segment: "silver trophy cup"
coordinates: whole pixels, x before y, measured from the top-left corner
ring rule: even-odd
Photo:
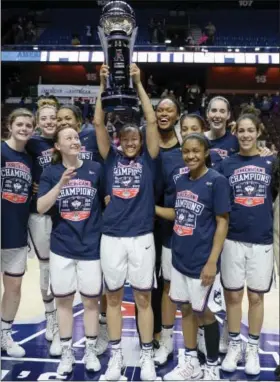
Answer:
[[[98,29],[98,33],[104,53],[104,63],[109,66],[110,74],[107,83],[106,90],[101,94],[102,106],[105,111],[111,111],[123,109],[138,108],[138,99],[137,94],[133,87],[133,84],[129,72],[129,67],[132,61],[132,57],[137,31],[134,11],[126,2],[116,0],[108,2],[103,8]]]

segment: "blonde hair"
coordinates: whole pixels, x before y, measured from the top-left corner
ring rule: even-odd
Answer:
[[[54,145],[54,149],[52,155],[52,159],[51,163],[54,164],[61,163],[62,161],[62,157],[60,151],[56,149],[55,144],[56,143],[58,142],[60,132],[66,129],[71,128],[77,132],[78,133],[79,133],[79,129],[74,127],[64,126],[60,126],[56,131],[53,138]]]
[[[32,120],[33,128],[35,128],[35,119],[33,113],[29,110],[25,108],[17,108],[10,113],[7,119],[7,125],[8,129],[10,128],[16,119],[16,118],[21,117],[30,117]]]
[[[41,111],[46,108],[52,108],[57,114],[58,107],[58,103],[56,100],[49,98],[41,98],[43,99],[39,99],[37,103],[38,107],[36,114],[36,124],[38,125]]]

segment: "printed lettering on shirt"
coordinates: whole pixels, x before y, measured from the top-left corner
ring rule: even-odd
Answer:
[[[59,211],[62,218],[67,220],[74,221],[81,221],[89,218],[91,212],[92,204],[96,194],[97,189],[93,187],[91,181],[79,179],[72,179],[63,187],[60,193],[59,198]]]
[[[117,164],[114,168],[114,175],[112,191],[114,195],[120,198],[125,199],[130,199],[135,197],[139,192],[142,173],[142,164],[132,161],[127,165],[125,165],[118,161]]]
[[[228,157],[228,151],[223,149],[215,148],[212,149],[212,150],[218,153],[222,159],[226,159],[224,158]],[[230,149],[232,152],[232,150],[235,151],[234,149]]]
[[[182,191],[177,193],[177,196],[175,206],[176,217],[175,220],[174,229],[175,233],[179,236],[186,236],[193,235],[193,232],[196,227],[197,218],[202,212],[204,208],[204,205],[198,202],[198,195],[193,193],[190,191]]]
[[[184,174],[185,174],[189,173],[189,168],[187,167],[182,167],[184,168],[180,168],[178,173],[173,176],[174,183],[176,184],[176,183],[180,177]]]
[[[81,149],[79,155],[79,159],[82,160],[92,160],[92,152],[88,151],[87,151],[85,146],[81,146]]]
[[[41,153],[40,157],[39,155],[37,160],[40,166],[44,168],[51,164],[52,156],[54,149],[55,148],[51,148],[41,152],[43,153]]]
[[[5,167],[1,168],[2,186],[2,199],[8,200],[10,202],[18,204],[26,203],[28,199],[29,195],[29,190],[32,183],[32,179],[31,175],[30,168],[23,163],[19,162],[6,162]]]
[[[242,205],[246,207],[253,207],[264,203],[265,199],[267,195],[267,188],[270,184],[271,180],[271,176],[266,173],[264,168],[251,165],[249,166],[245,166],[234,171],[233,175],[230,176],[229,181],[231,187],[233,187],[234,194],[234,198],[235,203]]]

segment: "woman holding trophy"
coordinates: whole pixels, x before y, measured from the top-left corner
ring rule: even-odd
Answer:
[[[107,321],[111,347],[111,356],[105,376],[106,380],[119,380],[124,367],[121,346],[121,336],[122,324],[121,307],[125,281],[129,281],[133,289],[135,301],[138,308],[139,328],[142,346],[140,358],[141,373],[139,377],[143,380],[157,380],[153,358],[153,314],[151,306],[151,291],[154,285],[155,250],[153,234],[154,216],[154,189],[153,185],[154,173],[154,160],[159,152],[159,141],[155,113],[148,97],[141,83],[139,68],[134,63],[130,67],[130,75],[133,80],[140,98],[147,123],[146,134],[146,145],[143,145],[143,138],[138,126],[133,124],[124,125],[120,132],[120,138],[121,152],[110,145],[110,139],[104,123],[104,113],[101,103],[101,93],[104,93],[109,72],[109,66],[103,65],[100,73],[101,77],[100,92],[96,105],[94,121],[99,151],[105,162],[106,184],[106,194],[110,196],[110,200],[104,213],[101,246],[101,264],[105,279],[107,299]]]

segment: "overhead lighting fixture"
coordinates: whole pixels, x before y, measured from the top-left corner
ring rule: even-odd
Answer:
[[[240,49],[236,48],[238,49],[235,49],[235,52],[240,52]]]
[[[181,46],[180,45],[179,50],[183,51],[184,49],[185,48]]]
[[[170,44],[171,42],[171,40],[170,39],[166,39],[165,42],[165,44]]]
[[[257,47],[256,46],[255,51],[260,51],[260,49],[261,48]]]
[[[232,52],[232,49],[230,48],[229,47],[227,51],[229,52]]]
[[[33,46],[33,50],[38,50],[38,46]]]

